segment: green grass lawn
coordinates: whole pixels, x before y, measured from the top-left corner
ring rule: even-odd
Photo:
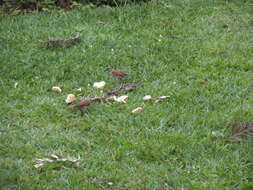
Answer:
[[[118,190],[168,190],[239,189],[248,190],[253,189],[253,142],[251,138],[239,143],[227,141],[231,134],[231,125],[236,122],[253,122],[253,22],[252,5],[250,1],[226,0],[161,0],[148,3],[115,8],[106,7],[94,8],[85,7],[80,10],[65,12],[61,11],[15,15],[0,15],[0,93],[1,97],[0,122],[0,190],[60,190],[64,189],[73,190],[111,189]],[[104,80],[108,83],[107,90],[118,86],[119,82],[111,77],[104,69],[109,66],[123,71],[131,75],[124,82],[137,82],[141,84],[136,91],[129,93],[127,104],[94,103],[82,117],[79,112],[69,110],[65,102],[66,94],[74,93],[79,99],[83,96],[87,97],[100,96],[101,92],[92,87],[93,82]],[[34,159],[48,157],[52,154],[82,158],[79,166],[57,169],[46,167],[40,171],[34,168]],[[42,47],[40,41],[55,37],[68,37],[80,33],[81,43],[71,48],[46,49]],[[149,94],[155,97],[169,95],[170,99],[157,104],[142,101],[142,97]],[[130,111],[139,106],[143,107],[143,113],[133,116]],[[51,91],[52,86],[60,86],[64,92],[59,94]],[[97,25],[96,21],[106,21],[107,25]],[[228,56],[220,56],[219,52],[228,52]],[[19,84],[18,88],[14,88],[15,82]],[[82,93],[75,90],[82,87]]]

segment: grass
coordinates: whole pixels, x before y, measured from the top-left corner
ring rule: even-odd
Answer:
[[[163,1],[159,0],[144,4],[113,8],[106,7],[94,8],[85,7],[71,12],[56,11],[47,13],[34,13],[15,16],[2,15],[0,21],[0,93],[2,101],[0,112],[0,190],[15,189],[25,190],[46,189],[115,189],[158,190],[175,189],[179,190],[202,189],[238,189],[249,190],[253,188],[253,162],[252,139],[247,139],[239,144],[226,141],[230,136],[232,123],[237,122],[253,122],[253,87],[252,78],[253,58],[253,33],[252,6],[250,1],[188,0],[179,0]],[[94,82],[104,80],[108,83],[108,89],[116,87],[119,83],[104,71],[108,65],[131,74],[125,82],[140,82],[141,86],[136,91],[129,93],[128,103],[124,105],[95,103],[82,118],[79,113],[68,110],[64,102],[67,94],[73,93],[79,96],[99,96],[101,92],[88,86]],[[64,156],[81,157],[80,167],[75,168],[57,169],[49,168],[39,171],[33,167],[33,159],[48,157],[52,154],[58,154]],[[51,50],[41,47],[39,40],[45,40],[51,37],[68,37],[79,33],[82,41],[74,48],[59,48]],[[155,97],[162,95],[171,95],[169,100],[158,104],[144,103],[141,98],[148,93]],[[142,105],[144,112],[133,117],[131,110]],[[60,94],[52,92],[51,88],[56,85],[60,86],[64,92]],[[95,25],[98,20],[106,21],[107,25]],[[220,57],[219,52],[228,51],[228,56]],[[14,88],[15,82],[19,82],[19,88]],[[82,92],[75,91],[80,87],[84,88]]]

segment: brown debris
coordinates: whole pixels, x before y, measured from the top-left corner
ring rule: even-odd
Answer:
[[[91,177],[90,175],[89,179],[90,177],[90,182],[93,184],[100,186],[101,187],[110,186],[114,185],[112,184],[114,183],[104,178]]]
[[[107,23],[103,21],[99,21],[97,22],[96,23],[96,24],[105,25]]]
[[[108,95],[118,95],[120,92],[120,87],[119,89],[115,89],[108,91],[107,92]]]
[[[230,54],[226,51],[222,51],[224,52],[220,52],[219,55],[219,56],[224,57],[230,56],[228,55]]]
[[[155,103],[157,103],[162,101],[168,98],[170,98],[170,96],[162,96],[158,97],[155,101]]]
[[[55,163],[61,163],[61,167],[65,168],[64,163],[69,163],[78,165],[80,161],[80,158],[65,158],[55,155],[51,155],[50,158],[47,158],[35,159],[35,162],[34,167],[37,169],[41,169],[46,165],[44,164]]]
[[[108,91],[107,92],[108,95],[117,95],[121,93],[124,93],[129,92],[134,90],[139,86],[135,83],[128,83],[124,85],[119,86],[121,87],[119,88]]]
[[[104,101],[107,102],[115,102],[117,100],[116,96],[110,96],[112,97],[105,98]],[[103,99],[103,98],[102,97],[102,99]]]
[[[56,5],[62,8],[67,9],[69,6],[70,8],[71,3],[66,0],[57,0],[56,3]]]
[[[129,83],[127,84],[122,86],[122,87],[125,93],[126,92],[132,91],[137,88],[137,84],[135,83]]]
[[[239,142],[243,140],[242,139],[241,137],[243,136],[251,138],[253,138],[253,122],[238,122],[233,125],[232,134],[230,138],[229,137],[229,141],[235,142]]]
[[[68,38],[56,39],[50,39],[42,42],[45,46],[47,48],[65,47],[71,47],[75,45],[76,43],[80,42],[80,37],[81,36],[77,35],[76,36]]]

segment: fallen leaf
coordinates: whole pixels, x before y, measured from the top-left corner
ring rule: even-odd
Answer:
[[[68,104],[70,104],[74,102],[75,100],[75,95],[73,94],[69,94],[66,99],[65,102]]]
[[[33,166],[37,169],[41,169],[44,165],[44,163],[42,162],[38,162],[40,163],[37,163]]]
[[[176,18],[175,21],[178,22],[183,22],[183,19],[181,18]]]
[[[145,95],[143,98],[144,101],[151,101],[152,100],[152,96],[150,95]]]
[[[61,88],[57,86],[53,86],[52,89],[52,91],[61,93],[62,92]]]
[[[224,52],[220,52],[219,55],[219,56],[224,57],[230,56],[228,55],[230,54],[226,51],[222,51]]]
[[[135,83],[129,83],[123,86],[122,87],[123,91],[126,92],[132,91],[137,88],[138,85]]]
[[[95,23],[98,24],[100,24],[103,25],[107,23],[103,21],[99,21]]]
[[[100,81],[102,82],[95,82],[93,85],[93,87],[100,89],[103,89],[105,87],[106,83],[105,81]]]
[[[121,96],[116,99],[117,102],[124,104],[126,104],[126,99],[129,97],[125,95],[123,96]]]
[[[79,35],[76,35],[76,36],[68,38],[56,39],[49,39],[45,41],[42,41],[42,42],[45,46],[47,48],[53,48],[63,46],[67,47],[71,47],[77,43],[81,41],[79,40],[81,40]]]
[[[201,79],[198,81],[202,84],[207,84],[208,83],[208,79],[206,77],[205,79]]]
[[[134,114],[137,114],[142,112],[142,107],[137,107],[136,109],[132,110],[133,115]]]
[[[155,101],[155,103],[157,103],[170,97],[171,96],[162,96],[158,97]]]
[[[55,155],[51,155],[51,156],[52,157],[48,158],[35,159],[35,162],[34,167],[37,169],[42,169],[46,164],[53,163],[61,163],[63,168],[64,166],[65,168],[64,163],[66,163],[67,162],[78,165],[80,161],[80,158],[63,158],[59,156]]]
[[[242,138],[240,137],[244,136],[249,138],[253,138],[253,122],[239,122],[234,124],[233,123],[232,135],[229,140],[229,141],[238,142],[242,141]]]
[[[96,184],[102,187],[109,186],[113,185],[113,182],[106,180],[108,179],[103,178],[99,178],[90,176],[89,178],[90,178],[92,184]]]

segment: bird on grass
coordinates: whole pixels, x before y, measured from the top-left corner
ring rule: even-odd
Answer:
[[[80,111],[82,116],[83,116],[84,112],[83,109],[86,108],[92,104],[90,103],[97,101],[101,101],[101,98],[86,98],[82,100],[78,103],[71,107],[73,109],[78,109]]]
[[[119,79],[123,79],[123,78],[128,76],[129,75],[125,73],[114,69],[110,67],[108,67],[107,66],[106,71],[111,72],[111,73],[113,76],[114,77]]]

